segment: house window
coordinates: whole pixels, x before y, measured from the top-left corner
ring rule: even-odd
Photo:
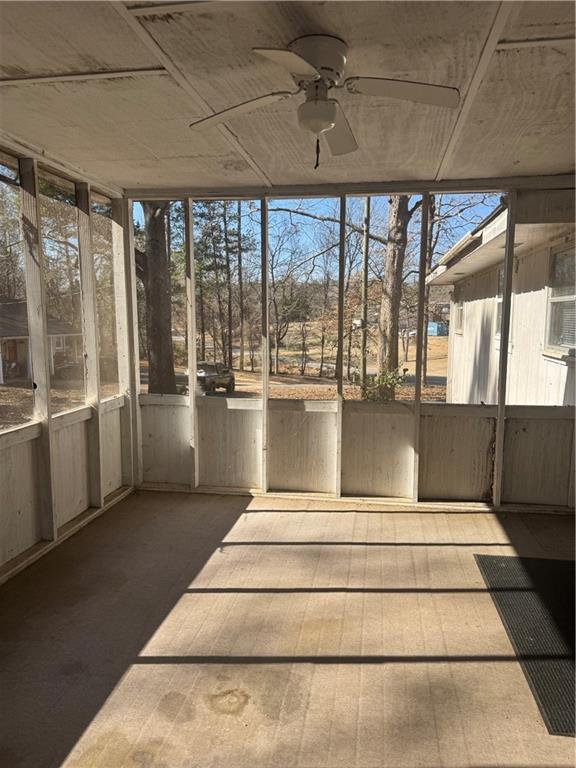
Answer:
[[[551,254],[550,277],[548,297],[548,316],[546,346],[573,352],[576,342],[576,313],[575,266],[574,251],[573,246],[560,248]]]
[[[455,327],[454,329],[456,333],[462,334],[464,325],[464,304],[462,300],[458,300],[455,305]]]

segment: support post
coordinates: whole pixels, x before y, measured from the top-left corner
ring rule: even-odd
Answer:
[[[199,464],[199,452],[200,448],[196,399],[197,365],[196,340],[196,319],[195,276],[193,216],[193,202],[191,198],[185,198],[185,225],[186,235],[185,239],[186,255],[186,280],[188,355],[188,376],[189,408],[191,435],[191,445],[193,453],[191,487],[196,488],[200,485]]]
[[[371,213],[371,199],[368,194],[365,199],[364,215],[363,254],[362,285],[362,291],[361,300],[362,304],[361,325],[361,384],[365,385],[366,381],[367,367],[366,355],[367,351],[368,317],[368,276],[369,254],[370,225]]]
[[[336,367],[337,385],[337,413],[336,436],[336,473],[335,494],[340,498],[341,492],[342,458],[343,391],[343,375],[344,329],[344,305],[346,226],[346,195],[341,195],[340,200],[339,223],[339,260],[338,283],[338,309],[337,332],[337,363]]]
[[[98,324],[96,300],[96,284],[92,251],[92,238],[90,196],[90,185],[79,181],[75,186],[78,217],[78,233],[83,331],[83,343],[84,373],[86,385],[86,403],[91,408],[92,416],[88,424],[88,449],[89,505],[98,508],[103,506],[102,459],[101,451],[102,435],[100,405],[100,390],[98,339]]]
[[[420,456],[420,430],[421,408],[422,365],[423,353],[424,323],[424,303],[425,297],[427,256],[429,244],[429,200],[430,196],[427,192],[422,195],[419,266],[418,295],[417,330],[415,377],[414,410],[414,460],[413,483],[413,501],[418,501],[419,462]]]
[[[130,361],[130,378],[132,433],[132,473],[134,486],[140,486],[143,480],[142,441],[141,416],[139,403],[140,385],[140,374],[138,324],[135,256],[132,211],[132,199],[124,199],[124,264],[126,287],[126,301],[128,320],[129,357]]]
[[[118,369],[119,393],[126,398],[120,415],[122,469],[122,485],[129,487],[134,486],[132,415],[137,394],[133,387],[132,374],[133,367],[131,346],[130,285],[127,281],[126,265],[129,254],[125,253],[126,233],[130,223],[125,215],[125,205],[122,199],[117,198],[112,200],[112,255],[113,259]]]
[[[40,424],[41,432],[36,442],[37,450],[37,478],[40,532],[42,539],[55,540],[57,533],[55,514],[53,472],[52,463],[52,430],[50,392],[50,364],[45,292],[43,277],[43,254],[39,202],[37,165],[35,159],[23,158],[18,161],[22,193],[22,219],[28,322],[28,338],[31,355],[34,390],[34,417]]]
[[[268,235],[268,201],[264,196],[260,202],[261,232],[261,289],[262,303],[261,310],[262,314],[261,325],[262,397],[262,463],[261,488],[262,492],[268,492],[268,435],[269,413],[268,407],[269,393],[269,362],[270,358],[269,333],[268,273],[269,254]]]
[[[513,188],[508,194],[506,239],[505,243],[504,280],[500,336],[497,412],[494,457],[493,503],[496,509],[501,508],[502,500],[505,428],[506,426],[506,401],[508,362],[513,266],[515,243],[515,233],[517,202],[517,193]]]

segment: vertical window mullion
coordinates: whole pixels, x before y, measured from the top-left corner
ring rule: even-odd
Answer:
[[[81,309],[83,324],[84,373],[86,384],[86,401],[92,411],[92,416],[88,426],[88,445],[89,455],[88,460],[89,490],[90,506],[99,507],[103,505],[102,462],[102,441],[101,428],[99,360],[98,337],[97,330],[98,326],[94,267],[93,263],[90,188],[87,183],[76,183],[76,202],[78,214],[78,236],[81,300]]]
[[[25,275],[28,303],[28,331],[32,362],[32,371],[34,383],[34,414],[41,427],[41,431],[37,445],[37,469],[36,480],[38,488],[40,534],[43,539],[52,540],[57,536],[54,506],[54,486],[52,460],[52,428],[50,394],[50,357],[43,269],[43,253],[40,216],[38,200],[38,177],[36,160],[29,158],[22,158],[19,162],[22,192],[22,220],[24,235]]]

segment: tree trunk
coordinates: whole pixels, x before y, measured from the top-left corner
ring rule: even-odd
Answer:
[[[403,359],[404,362],[407,363],[409,359],[409,352],[410,338],[409,331],[407,328],[402,334]]]
[[[302,322],[300,325],[301,343],[300,368],[300,375],[303,376],[305,375],[307,364],[307,332],[306,323]]]
[[[279,375],[279,348],[280,344],[279,342],[278,335],[276,335],[275,338],[275,373]]]
[[[220,283],[220,266],[218,262],[218,256],[216,248],[216,234],[213,216],[213,211],[210,207],[210,229],[212,252],[212,263],[216,292],[218,315],[218,320],[220,335],[220,339],[222,354],[222,362],[225,362],[226,346],[226,332],[224,320],[224,313],[223,306]],[[214,353],[215,352],[214,362],[218,362],[216,355],[216,330],[213,322]]]
[[[428,332],[430,287],[426,284],[424,298],[424,317],[423,340],[422,375],[422,383],[426,385],[427,375],[428,351]],[[436,211],[435,199],[435,195],[430,195],[429,202],[429,220],[428,239],[426,259],[426,274],[430,274],[432,261],[432,248],[434,232],[434,223]]]
[[[217,337],[218,335],[216,323],[216,316],[213,309],[212,312],[212,328],[213,350],[213,362],[216,363],[220,357],[218,349],[218,342]]]
[[[227,352],[226,356],[229,369],[233,369],[233,338],[232,327],[233,323],[232,312],[232,285],[231,272],[230,249],[228,226],[228,220],[227,213],[228,203],[225,201],[223,205],[223,214],[224,236],[225,250],[226,270],[227,292]]]
[[[353,326],[351,325],[348,330],[348,334],[347,357],[347,375],[346,377],[349,382],[351,379],[351,358],[352,352],[353,330]]]
[[[145,233],[145,243],[147,268],[144,272],[144,283],[146,306],[147,352],[148,360],[148,389],[149,393],[176,394],[176,385],[174,367],[171,321],[171,290],[170,257],[167,250],[166,217],[169,207],[168,202],[143,202]]]
[[[201,274],[198,274],[197,278],[198,282],[198,295],[199,309],[200,331],[200,360],[205,362],[206,356],[206,333],[205,310],[204,299],[203,282]]]
[[[362,276],[361,301],[361,350],[360,354],[361,360],[360,380],[362,385],[366,385],[367,365],[367,349],[368,327],[368,278],[369,256],[370,232],[371,204],[371,199],[368,195],[365,199],[364,215],[363,226],[364,224],[363,243]]]
[[[378,332],[378,373],[382,374],[396,370],[398,366],[398,346],[399,316],[404,260],[407,243],[408,226],[412,213],[409,208],[409,195],[398,195],[389,198],[388,227],[388,235],[386,249],[386,262],[382,283]]]
[[[238,281],[239,303],[239,333],[240,337],[239,346],[239,366],[240,372],[244,370],[245,343],[244,334],[244,309],[243,286],[242,240],[241,217],[241,201],[239,200],[237,204],[237,214],[238,222],[237,226],[238,264]]]

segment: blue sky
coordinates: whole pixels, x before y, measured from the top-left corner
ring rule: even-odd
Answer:
[[[469,194],[463,195],[450,194],[437,197],[437,202],[441,199],[445,210],[449,209],[455,212],[445,224],[436,252],[436,260],[496,207],[499,201],[500,195]],[[312,214],[338,218],[339,210],[339,202],[337,198],[308,198],[306,199],[285,199],[269,201],[269,225],[271,242],[286,227],[290,226],[291,217],[289,213],[275,212],[274,208],[280,207],[295,210],[300,209]],[[321,229],[338,240],[338,225],[321,223],[308,218],[293,216],[294,220],[299,222],[298,242],[291,241],[291,248],[297,247],[304,255],[317,247]],[[373,196],[371,200],[371,231],[382,237],[386,237],[388,196]],[[348,197],[347,202],[347,220],[361,226],[364,206],[364,197]],[[259,242],[259,216],[248,216],[248,202],[243,207],[243,227],[245,232],[252,231],[255,242]],[[420,216],[418,211],[413,218],[410,229],[410,236],[414,248],[419,237]],[[136,201],[133,207],[135,224],[143,225],[143,212],[140,204]],[[412,196],[411,205],[418,201],[418,196]],[[253,207],[257,207],[259,201],[252,201]]]

